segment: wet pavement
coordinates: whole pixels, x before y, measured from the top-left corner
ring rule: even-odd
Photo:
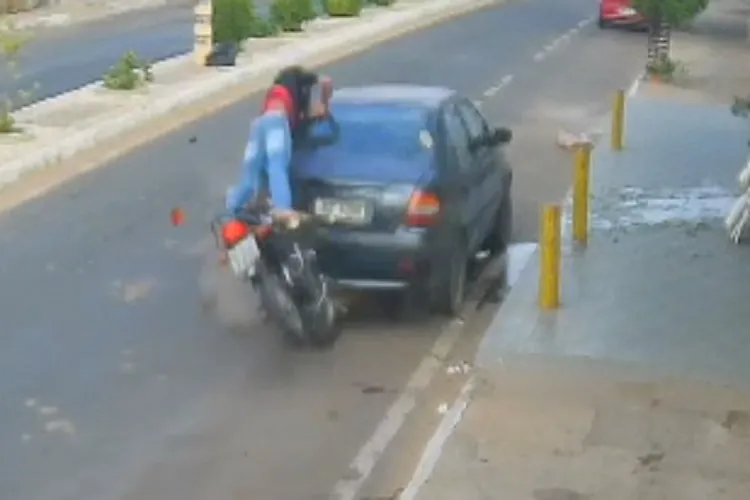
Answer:
[[[493,311],[473,312],[456,325],[420,316],[393,321],[379,313],[355,319],[331,352],[302,352],[286,349],[256,316],[252,294],[213,274],[207,224],[220,203],[227,185],[235,181],[250,118],[260,106],[256,96],[66,183],[57,189],[0,215],[0,315],[4,324],[0,357],[0,489],[8,498],[25,500],[263,498],[301,499],[326,498],[337,484],[343,499],[390,494],[405,482],[414,466],[413,455],[433,427],[438,404],[451,398],[453,379],[444,381],[445,364],[466,358],[484,330],[480,316]],[[537,203],[563,196],[570,176],[553,141],[560,127],[588,127],[607,110],[611,89],[628,85],[638,69],[642,38],[627,34],[598,32],[592,23],[595,2],[527,0],[488,9],[395,41],[324,69],[341,85],[400,82],[450,86],[478,101],[492,123],[511,125],[516,136],[508,154],[515,166],[516,238],[521,242],[535,239]],[[215,288],[220,293],[219,315],[201,308],[204,290]],[[189,215],[185,227],[172,228],[168,213],[178,205]],[[534,56],[571,30],[576,31],[539,61]],[[10,190],[36,191],[33,175]],[[607,68],[596,79],[590,78],[591,68]],[[510,75],[513,81],[501,90],[493,90]]]

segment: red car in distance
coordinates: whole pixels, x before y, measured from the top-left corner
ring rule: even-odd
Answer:
[[[632,0],[600,0],[598,23],[599,28],[603,29],[611,27],[620,27],[641,30],[648,29],[647,20],[632,7]]]

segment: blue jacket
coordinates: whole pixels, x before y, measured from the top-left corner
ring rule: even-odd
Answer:
[[[226,207],[233,215],[240,211],[258,195],[265,180],[268,184],[268,188],[273,207],[282,210],[289,210],[293,208],[290,181],[290,166],[292,151],[292,137],[288,118],[283,112],[274,110],[263,114],[252,123],[249,137],[244,156],[240,182],[227,193]]]

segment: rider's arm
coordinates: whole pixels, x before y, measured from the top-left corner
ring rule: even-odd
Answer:
[[[251,127],[250,135],[244,152],[242,169],[239,183],[227,194],[226,207],[228,211],[235,214],[242,210],[256,196],[259,182],[260,174],[262,170],[263,156],[259,150],[259,147],[263,138],[261,134],[262,129],[256,120]]]
[[[330,77],[305,70],[300,70],[298,83],[306,90],[301,91],[305,98],[306,102],[300,103],[301,112],[303,121],[307,120],[320,118],[327,115],[329,103],[332,93],[332,81]],[[320,97],[320,101],[312,102],[313,88],[318,87]]]
[[[290,179],[290,165],[292,153],[292,138],[288,119],[282,114],[264,116],[264,142],[268,182],[273,208],[282,211],[288,211],[293,210],[293,204]]]

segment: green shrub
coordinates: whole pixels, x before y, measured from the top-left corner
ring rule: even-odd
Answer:
[[[360,15],[363,5],[363,0],[325,0],[326,13],[333,17],[352,17]]]
[[[27,34],[15,29],[11,22],[6,19],[0,19],[3,23],[0,27],[0,66],[11,82],[18,82],[23,75],[20,65],[20,56],[31,38]],[[20,131],[12,114],[15,109],[30,103],[32,91],[23,90],[16,92],[8,92],[3,84],[0,94],[0,134],[16,133]]]
[[[0,105],[0,134],[10,134],[20,131],[16,125],[16,121],[12,114],[13,108],[11,99],[3,99],[3,101]]]
[[[312,21],[318,17],[318,12],[316,11],[315,4],[314,0],[297,0],[298,5],[299,3],[301,15],[303,16],[304,21]]]
[[[213,10],[212,17],[213,43],[239,43],[248,38],[271,36],[276,33],[276,29],[258,15],[254,0],[212,0],[212,6]]]
[[[103,83],[106,88],[113,90],[132,90],[154,80],[150,64],[140,59],[135,53],[131,51],[125,54],[122,59],[105,74],[103,78]]]
[[[282,31],[291,32],[297,32],[302,31],[304,22],[312,20],[317,16],[311,0],[274,0],[270,8],[271,22]]]
[[[374,5],[383,7],[386,6],[390,6],[394,4],[396,0],[369,0],[369,4],[370,3]]]

